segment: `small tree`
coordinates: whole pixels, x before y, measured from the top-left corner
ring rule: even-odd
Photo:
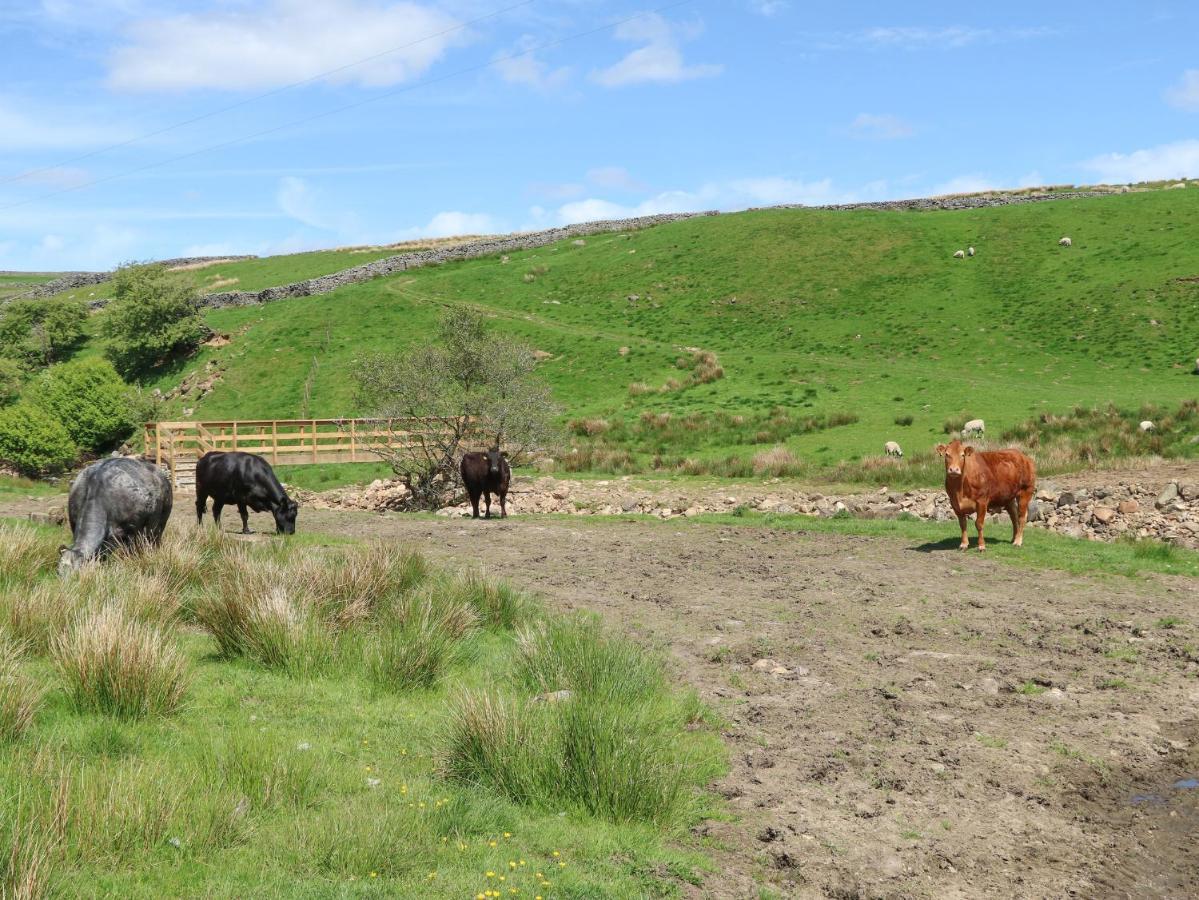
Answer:
[[[78,452],[64,426],[48,411],[25,402],[20,402],[0,410],[0,462],[10,465],[22,474],[35,477],[60,472],[75,462]]]
[[[119,268],[112,281],[114,300],[104,314],[102,332],[107,341],[105,354],[125,378],[142,373],[171,357],[195,349],[209,332],[199,313],[198,291],[190,280],[169,272],[160,265],[132,265]]]
[[[536,361],[533,351],[522,343],[490,335],[483,316],[468,310],[453,310],[445,314],[438,325],[439,343],[417,347],[402,356],[379,354],[361,361],[356,374],[358,406],[379,419],[383,436],[373,439],[370,450],[388,463],[410,491],[410,508],[430,510],[444,506],[459,494],[458,461],[470,446],[504,446],[513,465],[518,465],[532,452],[550,447],[557,440],[553,423],[558,413],[547,385],[534,371]]]
[[[24,360],[29,365],[50,365],[65,359],[76,349],[82,340],[89,313],[85,301],[66,298],[53,298],[44,300],[30,299],[13,301],[0,308],[0,349],[6,355]]]
[[[128,436],[132,428],[127,410],[129,389],[109,362],[101,358],[91,357],[52,366],[40,375],[26,390],[26,400],[45,410],[62,423],[75,444],[86,450],[100,452],[110,449]]]

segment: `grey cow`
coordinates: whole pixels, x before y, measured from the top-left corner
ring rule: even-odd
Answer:
[[[118,547],[131,545],[139,539],[155,544],[159,543],[172,510],[173,496],[169,479],[156,465],[133,458],[108,458],[90,465],[77,476],[71,485],[68,504],[68,517],[73,537],[72,546],[62,548],[58,569],[60,576],[76,570],[92,559],[103,556]]]

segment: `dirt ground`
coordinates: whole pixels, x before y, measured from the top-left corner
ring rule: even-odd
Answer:
[[[715,788],[726,798],[729,817],[697,828],[720,866],[700,888],[679,884],[687,897],[757,898],[764,886],[786,897],[880,898],[1027,897],[1182,897],[1199,895],[1199,855],[1192,843],[1199,816],[1199,776],[1199,623],[1194,582],[1180,578],[1094,578],[1019,567],[955,550],[957,536],[931,546],[891,539],[797,533],[687,522],[603,521],[551,516],[473,522],[334,510],[304,510],[300,530],[408,541],[435,557],[471,563],[537,592],[558,608],[595,610],[613,626],[667,651],[679,679],[695,687],[724,720],[732,770]],[[763,658],[789,672],[775,675],[752,667]],[[251,524],[272,531],[270,516],[260,515]],[[0,516],[25,510],[5,503]]]

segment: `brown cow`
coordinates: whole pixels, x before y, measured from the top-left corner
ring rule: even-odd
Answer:
[[[967,519],[970,512],[975,512],[979,551],[985,551],[984,525],[987,512],[1007,511],[1013,524],[1013,546],[1022,546],[1024,529],[1029,505],[1035,493],[1035,465],[1029,457],[1018,450],[978,451],[957,439],[947,445],[943,444],[936,446],[936,452],[945,459],[946,473],[945,488],[961,528],[961,550],[968,550]]]

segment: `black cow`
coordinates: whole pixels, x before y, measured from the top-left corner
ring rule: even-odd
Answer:
[[[460,467],[461,476],[470,498],[473,510],[473,518],[479,518],[479,503],[480,495],[485,496],[486,508],[486,517],[490,519],[491,494],[496,493],[499,497],[501,509],[501,518],[506,517],[506,497],[510,484],[511,472],[506,453],[501,451],[496,447],[484,452],[471,452],[464,455]]]
[[[197,521],[202,523],[208,497],[213,499],[212,517],[219,527],[222,508],[227,503],[236,504],[242,521],[242,534],[252,533],[248,526],[248,508],[257,512],[270,511],[274,517],[278,534],[294,535],[298,504],[288,497],[269,463],[259,455],[241,452],[227,452],[211,451],[199,459],[196,469],[196,501]]]
[[[172,509],[173,498],[170,480],[156,465],[138,459],[118,457],[103,460],[86,467],[71,484],[68,502],[68,516],[73,538],[73,546],[61,548],[59,574],[64,575],[118,547],[130,547],[143,540],[154,546],[160,541]]]

